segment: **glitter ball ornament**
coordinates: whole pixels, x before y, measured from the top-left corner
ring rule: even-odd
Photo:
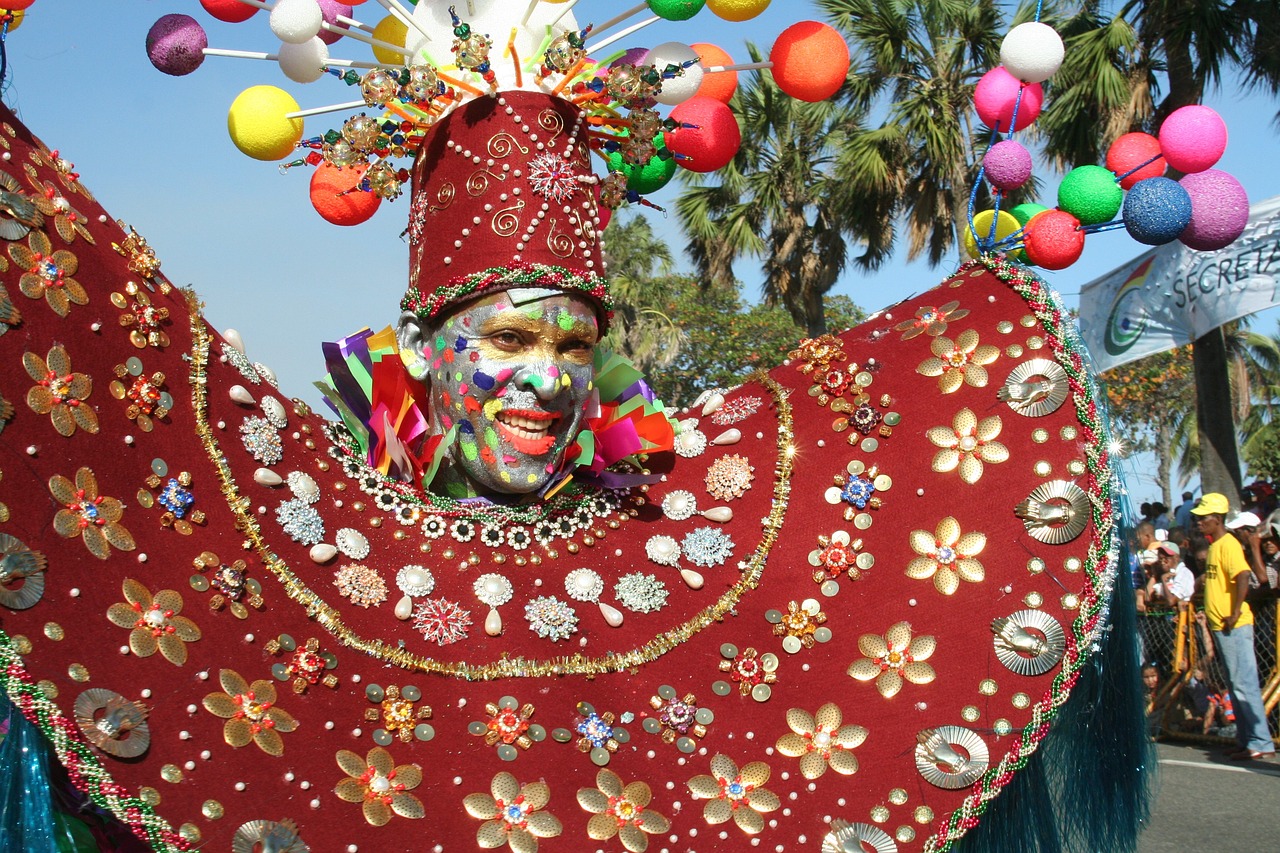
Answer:
[[[785,93],[798,100],[813,102],[825,100],[835,94],[844,82],[849,70],[849,49],[844,37],[832,27],[815,21],[803,21],[792,25],[783,31],[775,41],[770,54],[770,60],[773,64],[772,73],[776,83]]]
[[[1080,223],[1072,214],[1060,210],[1048,210],[1031,219],[1026,226],[1024,234],[1025,251],[1031,263],[1052,270],[1064,269],[1079,259],[1083,251],[1085,234],[1078,229]]]
[[[1024,88],[1019,80],[1003,67],[996,67],[982,76],[974,91],[975,106],[980,118],[985,125],[1007,133],[1012,122],[1014,131],[1025,129],[1039,116],[1044,100],[1042,87],[1038,84],[1030,84]],[[1016,124],[1013,117],[1016,104],[1017,110]]]
[[[1022,144],[1014,140],[1004,140],[991,147],[984,156],[983,163],[986,179],[999,190],[1006,191],[1022,186],[1030,177],[1032,172],[1032,159],[1030,154]]]
[[[1058,207],[1074,216],[1084,225],[1109,222],[1118,212],[1123,201],[1123,191],[1115,180],[1115,176],[1106,168],[1093,165],[1075,167],[1063,178],[1058,191]]]
[[[1211,251],[1227,246],[1241,235],[1248,222],[1249,204],[1245,190],[1233,176],[1220,170],[1209,169],[1202,172],[1186,175],[1179,182],[1190,196],[1192,207],[1191,221],[1179,238],[1187,247],[1201,251]]]
[[[1159,130],[1159,142],[1166,161],[1174,169],[1189,174],[1203,171],[1215,165],[1224,153],[1227,143],[1227,128],[1221,117],[1211,108],[1201,105],[1190,105],[1176,110],[1165,119]]]
[[[1053,28],[1040,22],[1026,22],[1013,28],[1002,41],[1000,53],[1001,63],[1015,78],[1028,83],[1043,82],[1056,73],[1063,61],[1065,49],[1061,38]]]
[[[209,47],[206,32],[194,18],[180,14],[168,14],[159,18],[146,34],[146,51],[153,66],[164,73],[174,76],[182,76],[194,72],[204,61],[203,49]]]
[[[1140,132],[1131,132],[1121,136],[1109,147],[1106,157],[1106,168],[1120,178],[1119,183],[1122,189],[1127,190],[1139,182],[1148,178],[1163,176],[1167,165],[1161,157],[1160,142],[1152,135]]]
[[[1169,178],[1156,177],[1139,182],[1128,192],[1123,205],[1123,217],[1127,231],[1136,241],[1149,245],[1162,245],[1176,240],[1190,223],[1192,216],[1192,202],[1189,194],[1179,183]]]

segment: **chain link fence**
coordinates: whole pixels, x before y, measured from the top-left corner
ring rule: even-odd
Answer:
[[[1234,743],[1235,730],[1224,666],[1218,658],[1210,631],[1197,621],[1193,606],[1184,606],[1177,610],[1151,610],[1138,614],[1138,638],[1144,664],[1143,673],[1147,691],[1148,723],[1152,736],[1209,743]],[[1267,595],[1249,599],[1254,618],[1255,651],[1264,703],[1273,740],[1280,744],[1280,643],[1277,636],[1277,612],[1280,607],[1280,598],[1269,591]],[[1154,668],[1155,684],[1151,684]]]

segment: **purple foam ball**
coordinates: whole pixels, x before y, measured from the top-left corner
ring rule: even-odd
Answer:
[[[984,173],[992,185],[1004,192],[1021,186],[1030,178],[1032,170],[1032,158],[1026,148],[1015,140],[1005,140],[994,145],[988,150],[983,159]]]
[[[192,17],[182,14],[167,14],[158,19],[148,32],[146,39],[147,54],[154,67],[164,73],[175,76],[183,76],[194,72],[204,61],[203,50],[208,47],[207,35],[202,26]]]
[[[1123,217],[1126,229],[1135,240],[1147,245],[1164,245],[1178,238],[1192,220],[1192,204],[1190,194],[1176,181],[1163,177],[1154,177],[1138,182],[1128,191],[1123,204]]]
[[[1179,182],[1190,196],[1192,208],[1191,222],[1178,237],[1182,243],[1192,249],[1202,251],[1217,250],[1230,244],[1242,234],[1249,218],[1249,202],[1245,190],[1233,176],[1220,170],[1210,169],[1184,176]]]
[[[332,26],[343,27],[347,26],[339,23],[335,20],[339,15],[350,18],[353,13],[353,5],[339,0],[316,0],[322,11],[323,22]],[[322,28],[317,36],[326,44],[333,44],[342,38],[342,34],[333,32]]]

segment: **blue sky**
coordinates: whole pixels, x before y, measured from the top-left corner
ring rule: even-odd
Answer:
[[[329,76],[307,87],[287,81],[274,63],[211,57],[192,75],[176,79],[159,73],[148,62],[143,44],[150,25],[163,14],[182,11],[203,22],[212,47],[272,51],[276,45],[263,12],[241,25],[221,24],[204,13],[196,0],[101,2],[38,0],[7,41],[9,69],[3,99],[44,141],[74,162],[84,182],[112,215],[136,227],[151,243],[174,283],[194,286],[207,305],[206,314],[217,329],[238,328],[252,357],[273,367],[288,394],[317,399],[309,384],[323,373],[319,345],[368,325],[378,329],[394,320],[407,273],[407,247],[399,238],[407,216],[408,197],[384,206],[371,222],[352,229],[325,224],[312,210],[307,196],[308,169],[279,174],[275,165],[251,160],[235,150],[226,133],[226,111],[238,92],[265,82],[288,89],[304,108],[351,100],[350,90]],[[1254,200],[1280,194],[1274,103],[1232,83],[1205,98],[1226,119],[1231,141],[1219,167],[1236,175]],[[669,40],[714,42],[741,58],[747,40],[767,47],[778,32],[797,20],[822,17],[810,2],[776,0],[759,18],[740,24],[725,23],[705,10],[690,22],[656,24],[626,43],[650,45]],[[848,272],[836,288],[870,310],[900,300],[940,282],[946,270],[906,261],[904,252],[873,277]],[[1073,305],[1081,285],[1142,250],[1123,231],[1091,236],[1080,263],[1046,277]],[[627,0],[583,0],[575,11],[580,21],[606,19],[634,4]],[[369,47],[355,42],[330,47],[334,57],[370,60]],[[1136,499],[1150,499],[1155,493],[1145,472],[1137,471],[1132,486]],[[340,115],[309,119],[306,135],[316,135],[340,123]],[[655,224],[676,247],[682,245],[674,223],[650,212]],[[371,1],[355,9],[357,19],[373,24],[384,11]],[[1256,328],[1270,334],[1275,320],[1267,317]],[[1037,169],[1050,189],[1057,185],[1046,169]],[[745,268],[742,276],[753,289],[759,284]],[[507,0],[522,10],[525,0]]]

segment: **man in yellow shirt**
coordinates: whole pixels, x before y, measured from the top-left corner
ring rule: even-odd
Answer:
[[[1250,566],[1241,545],[1224,524],[1230,503],[1221,493],[1210,493],[1203,496],[1191,511],[1197,518],[1199,529],[1211,542],[1202,579],[1205,615],[1225,665],[1237,719],[1237,739],[1241,748],[1229,756],[1236,761],[1275,757],[1275,747],[1268,730],[1259,684],[1253,637],[1253,615],[1245,599],[1249,589]]]

